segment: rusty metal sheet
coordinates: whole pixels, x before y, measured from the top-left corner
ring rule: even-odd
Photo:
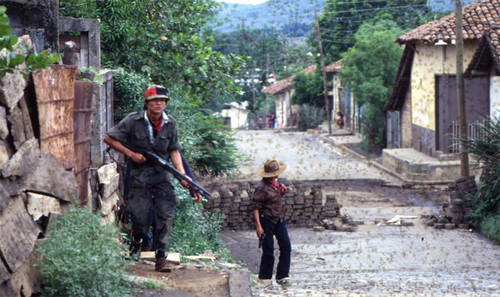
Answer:
[[[94,82],[76,81],[75,84],[74,117],[74,138],[75,160],[75,174],[79,188],[80,205],[86,205],[88,202],[88,188],[89,178],[90,158],[91,124],[92,103],[94,95]]]
[[[40,129],[41,153],[52,152],[67,170],[75,167],[74,141],[73,128],[74,89],[76,66],[52,65],[47,69],[42,70],[33,74],[38,109]]]

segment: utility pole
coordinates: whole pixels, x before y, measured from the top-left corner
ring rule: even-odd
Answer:
[[[288,61],[287,54],[286,37],[284,31],[283,33],[283,43],[284,49],[285,63],[285,67],[287,83],[286,91],[288,100],[290,104],[290,118],[291,120],[292,112],[292,107],[290,95],[290,80],[288,70]],[[283,108],[284,103],[283,101],[282,108],[282,124],[284,124],[284,118],[285,114]]]
[[[469,177],[469,161],[468,154],[463,144],[468,138],[467,129],[467,125],[465,107],[464,89],[463,66],[463,32],[462,9],[461,0],[455,0],[456,20],[456,81],[457,89],[458,111],[460,147],[461,173],[461,177]]]
[[[330,136],[332,133],[331,122],[330,107],[327,90],[327,82],[325,68],[324,58],[321,39],[319,24],[317,13],[317,9],[314,9],[315,15],[316,28],[318,40],[319,51],[320,53],[321,69],[323,80],[324,95],[326,112],[327,116],[328,124],[328,130]]]
[[[265,84],[266,82],[266,89],[269,85],[268,81],[269,79],[269,68],[270,60],[269,53],[267,53],[266,70],[266,79]],[[266,93],[265,93],[265,112],[267,117],[269,110],[268,98],[268,94]]]

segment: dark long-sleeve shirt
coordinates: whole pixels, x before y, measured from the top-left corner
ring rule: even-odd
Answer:
[[[285,208],[283,204],[283,198],[279,191],[273,185],[269,183],[264,180],[262,180],[257,186],[253,196],[253,210],[258,209],[260,214],[268,219],[274,223],[276,223],[283,218],[285,212]]]

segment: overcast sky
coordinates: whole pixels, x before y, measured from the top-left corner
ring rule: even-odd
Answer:
[[[232,3],[247,4],[258,4],[266,2],[268,0],[217,0],[220,2]]]

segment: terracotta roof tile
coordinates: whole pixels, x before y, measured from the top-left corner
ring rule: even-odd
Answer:
[[[291,88],[293,85],[293,77],[289,77],[282,80],[278,81],[262,90],[264,93],[274,95],[284,91],[288,88]],[[304,73],[304,74],[308,75],[314,72],[316,68],[316,65],[310,65],[298,73]]]
[[[474,74],[474,71],[478,71],[480,73],[489,73],[493,65],[496,75],[500,75],[500,21],[498,21],[494,24],[492,24],[492,28],[484,33],[482,38],[479,43],[479,45],[475,53],[464,74],[464,75],[469,76]]]
[[[343,61],[339,60],[334,63],[326,66],[325,67],[325,72],[328,73],[334,73],[339,71],[342,67],[342,62]]]
[[[471,40],[475,39],[479,40],[483,35],[485,31],[489,30],[496,22],[500,20],[500,0],[478,0],[462,9],[463,21],[464,40]],[[430,22],[398,37],[395,41],[402,44],[412,42],[429,44],[441,40],[448,42],[456,38],[455,35],[456,28],[455,23],[455,13],[452,13],[438,20]]]

